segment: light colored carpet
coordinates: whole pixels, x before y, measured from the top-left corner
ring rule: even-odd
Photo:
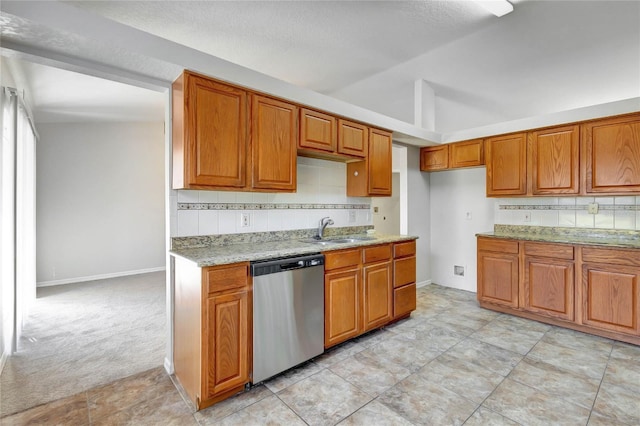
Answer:
[[[165,272],[156,272],[125,277],[51,287],[38,288],[36,301],[19,344],[19,351],[9,358],[0,377],[0,415],[5,416],[34,406],[78,393],[93,387],[162,365],[165,355],[166,329]]]

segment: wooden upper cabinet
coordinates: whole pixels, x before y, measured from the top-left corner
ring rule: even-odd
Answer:
[[[640,192],[640,115],[629,116],[595,121],[582,124],[582,159],[583,175],[585,179],[586,193],[617,193]]]
[[[452,168],[477,167],[485,164],[484,159],[484,146],[482,138],[468,141],[449,144],[449,167]]]
[[[526,181],[526,133],[513,134],[485,139],[486,161],[486,192],[487,196],[496,196],[523,195],[527,194]]]
[[[449,168],[449,149],[448,145],[439,145],[441,146],[425,147],[420,149],[420,171],[431,171],[444,170]]]
[[[300,108],[300,137],[298,143],[298,148],[302,150],[308,149],[324,151],[332,153],[336,151],[337,147],[337,119],[333,116],[304,108]]]
[[[369,195],[377,195],[390,196],[392,192],[392,137],[391,133],[381,130],[373,128],[369,130],[369,150],[368,155]]]
[[[252,188],[260,190],[275,190],[296,191],[296,152],[298,133],[297,119],[298,115],[298,107],[292,104],[258,95],[251,94],[251,148],[252,174]]]
[[[386,131],[373,128],[369,130],[369,142],[368,155],[366,160],[352,162],[347,164],[347,196],[390,196],[392,192],[392,134]]]
[[[573,125],[531,132],[528,135],[528,181],[530,185],[530,194],[535,195],[564,194],[578,194],[580,189],[579,180],[579,125]]]
[[[247,92],[185,71],[182,76],[173,84],[173,188],[215,188],[240,189],[246,187],[247,135]]]
[[[337,152],[340,154],[363,158],[367,156],[369,143],[369,128],[365,125],[341,119],[338,119],[338,147]]]

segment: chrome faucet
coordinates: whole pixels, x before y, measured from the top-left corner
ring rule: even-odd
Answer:
[[[325,229],[328,225],[333,225],[334,221],[329,217],[323,217],[320,221],[318,228],[318,232],[316,236],[313,238],[320,240],[323,238],[323,234]]]

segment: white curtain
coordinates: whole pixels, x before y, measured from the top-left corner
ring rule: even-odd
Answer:
[[[37,136],[30,113],[18,91],[3,87],[0,94],[2,107],[2,135],[0,183],[1,192],[0,203],[0,269],[1,273],[0,294],[2,314],[0,318],[0,342],[2,355],[18,350],[17,344],[29,311],[29,307],[35,298],[36,283],[35,278],[35,149]]]

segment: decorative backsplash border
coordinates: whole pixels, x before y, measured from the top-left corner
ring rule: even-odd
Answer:
[[[296,239],[312,238],[317,232],[317,228],[301,229],[282,231],[275,231],[251,233],[209,235],[203,236],[175,237],[171,238],[171,249],[174,250],[203,248],[213,246],[250,243],[260,243]],[[326,229],[324,235],[328,237],[363,234],[368,230],[374,228],[372,224],[363,226],[331,227]]]
[[[347,209],[351,210],[358,209],[362,209],[366,210],[371,208],[369,204],[331,204],[299,203],[292,204],[278,203],[178,203],[178,210],[269,210],[292,209],[301,209],[305,210],[318,209],[326,210],[327,209]]]
[[[583,205],[499,205],[499,210],[553,210],[576,211],[587,210],[589,205],[585,204]],[[626,205],[598,204],[598,210],[621,211],[640,211],[640,205]]]

